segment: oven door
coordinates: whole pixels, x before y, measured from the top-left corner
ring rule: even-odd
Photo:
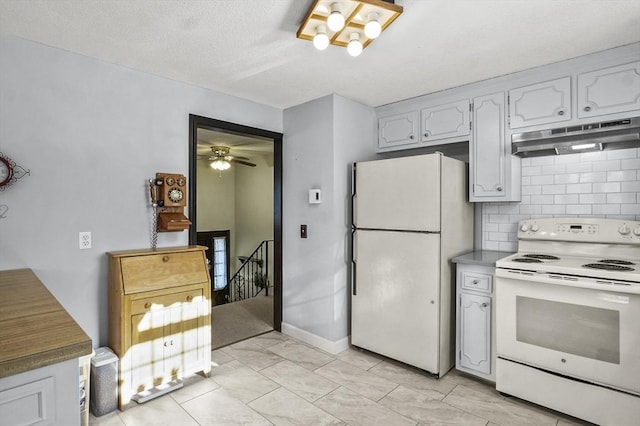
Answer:
[[[499,357],[575,378],[640,395],[640,329],[640,286],[620,286],[576,281],[566,282],[561,278],[552,278],[545,274],[496,269],[496,311],[497,353]]]

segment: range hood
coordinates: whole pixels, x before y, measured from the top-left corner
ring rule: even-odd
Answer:
[[[596,123],[515,134],[512,135],[512,154],[524,158],[542,156],[628,148],[640,147],[640,116],[629,119]]]

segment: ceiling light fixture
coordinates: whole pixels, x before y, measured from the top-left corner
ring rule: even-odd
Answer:
[[[357,56],[395,20],[403,11],[402,6],[396,5],[393,1],[377,0],[315,0],[298,30],[297,37],[313,42],[315,48],[319,50],[325,50],[330,44],[347,48],[348,52],[351,56]]]
[[[361,53],[363,49],[362,43],[360,41],[358,32],[354,32],[350,34],[350,40],[347,47],[348,54],[353,57],[359,56]]]
[[[212,169],[221,171],[229,169],[232,165],[227,161],[223,159],[216,159],[209,165]]]
[[[318,25],[316,34],[313,39],[313,43],[315,48],[319,50],[324,50],[328,47],[329,43],[329,38],[326,31],[326,26],[323,24]]]

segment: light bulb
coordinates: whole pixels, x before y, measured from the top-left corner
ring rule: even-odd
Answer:
[[[331,13],[327,19],[327,24],[330,30],[334,32],[341,31],[345,24],[345,19],[341,12],[341,7],[340,3],[333,3],[331,6]]]
[[[360,55],[363,49],[362,43],[360,42],[358,33],[355,32],[350,34],[350,40],[347,46],[347,50],[349,55],[355,57]]]
[[[230,163],[224,160],[218,159],[213,161],[210,165],[210,167],[216,170],[226,170],[230,168],[231,167]]]
[[[319,25],[317,28],[317,32],[313,39],[313,43],[315,48],[319,50],[324,50],[328,47],[329,43],[329,38],[326,32],[326,25]]]
[[[371,12],[368,17],[368,21],[364,28],[364,32],[366,36],[370,39],[374,39],[378,37],[381,33],[382,29],[381,25],[378,20],[378,14],[375,12]]]

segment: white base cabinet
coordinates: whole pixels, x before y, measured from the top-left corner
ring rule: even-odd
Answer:
[[[462,264],[457,263],[456,353],[456,369],[490,381],[495,382],[495,312],[493,308],[494,267]]]
[[[44,425],[81,426],[78,358],[73,358],[66,361],[28,371],[0,379],[0,425]]]

